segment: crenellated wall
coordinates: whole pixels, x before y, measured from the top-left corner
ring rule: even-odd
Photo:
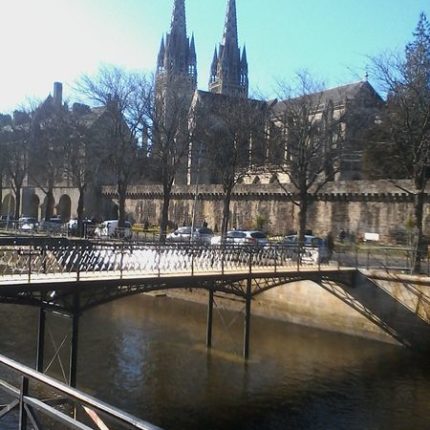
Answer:
[[[367,232],[379,233],[382,241],[393,242],[398,238],[405,237],[410,231],[410,222],[413,212],[413,196],[407,192],[410,185],[409,181],[402,181],[396,185],[388,181],[349,181],[328,183],[312,200],[309,206],[307,227],[316,235],[325,235],[331,231],[336,236],[342,229],[359,238]],[[272,234],[283,234],[297,230],[298,208],[278,185],[273,184],[261,185],[238,185],[235,189],[230,208],[231,214],[231,228],[255,228],[259,217],[265,220],[265,229]],[[196,199],[196,186],[179,186],[174,189],[170,209],[170,222],[177,225],[191,224],[194,205],[196,212],[196,225],[207,222],[210,227],[216,230],[221,227],[223,195],[221,186],[198,186]],[[130,187],[127,202],[127,213],[134,222],[158,225],[162,204],[162,191],[160,185]],[[425,233],[430,234],[430,202],[426,202],[424,215],[425,225]],[[114,189],[106,187],[103,192],[107,199],[116,200],[116,194]]]

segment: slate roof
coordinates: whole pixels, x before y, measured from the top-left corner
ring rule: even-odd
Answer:
[[[99,107],[91,108],[89,112],[84,114],[78,115],[88,126],[94,125],[100,117],[104,116],[103,115],[106,111],[106,106],[103,106]]]
[[[194,95],[192,104],[195,105],[200,103],[206,106],[215,106],[219,103],[222,103],[230,100],[234,102],[236,100],[240,101],[243,100],[247,100],[251,104],[253,103],[257,105],[261,105],[261,109],[262,108],[269,105],[269,103],[265,101],[253,99],[245,98],[241,98],[237,96],[233,96],[222,94],[209,92],[207,91],[197,90]]]
[[[344,85],[325,90],[321,92],[317,92],[309,95],[315,106],[321,109],[329,103],[332,102],[334,107],[343,105],[346,100],[353,100],[362,95],[366,95],[374,98],[377,103],[383,103],[383,99],[370,84],[368,81],[361,81]],[[274,113],[283,111],[287,105],[296,101],[300,101],[304,96],[280,101],[274,106]]]

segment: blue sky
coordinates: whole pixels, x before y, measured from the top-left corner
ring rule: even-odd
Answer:
[[[42,99],[50,93],[54,81],[63,81],[65,97],[70,97],[70,85],[83,73],[94,73],[100,63],[116,64],[133,70],[153,71],[162,34],[169,30],[173,0],[14,0],[2,4],[2,24],[0,28],[0,39],[2,43],[2,62],[0,70],[0,112],[10,112],[30,99]],[[358,80],[365,75],[369,57],[387,50],[402,49],[411,38],[421,10],[430,18],[430,3],[426,0],[237,0],[240,45],[246,44],[249,64],[251,92],[257,90],[273,98],[277,80],[291,80],[299,69],[308,69],[315,78],[325,82],[330,87]],[[208,73],[215,45],[221,41],[227,0],[186,0],[188,34],[195,34],[200,89],[207,89]]]

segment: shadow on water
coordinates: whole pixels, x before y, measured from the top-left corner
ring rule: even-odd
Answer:
[[[251,359],[245,364],[241,357],[243,328],[243,317],[234,312],[221,311],[214,314],[213,350],[208,352],[205,347],[206,306],[161,297],[137,296],[104,305],[83,315],[81,325],[78,385],[84,391],[168,430],[233,430],[270,429],[343,430],[403,429],[428,430],[430,421],[430,372],[424,358],[413,355],[403,348],[259,318],[252,318],[251,339]],[[36,314],[34,310],[4,305],[0,318],[2,333],[0,340],[1,352],[28,364],[32,364],[35,351]]]

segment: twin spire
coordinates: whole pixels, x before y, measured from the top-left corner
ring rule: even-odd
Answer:
[[[236,0],[228,0],[226,17],[223,38],[218,50],[215,48],[210,74],[209,91],[222,94],[247,97],[248,93],[248,68],[246,52],[244,47],[241,55],[238,43]],[[185,0],[175,0],[174,5],[170,33],[162,38],[157,64],[157,73],[169,72],[188,75],[196,87],[197,79],[197,63],[194,36],[189,40],[187,36],[186,29]]]
[[[236,9],[236,0],[229,0],[227,6],[226,19],[222,42],[219,46],[218,52],[215,48],[211,69],[209,84],[209,89],[211,92],[235,96],[247,97],[249,84],[248,79],[248,66],[245,46],[241,55],[238,42],[237,16]]]
[[[185,0],[175,0],[174,3],[170,32],[162,37],[160,48],[157,61],[157,74],[160,75],[165,73],[169,74],[178,75],[189,76],[194,88],[197,86],[197,61],[195,47],[194,36],[189,39],[187,35],[186,26]]]

